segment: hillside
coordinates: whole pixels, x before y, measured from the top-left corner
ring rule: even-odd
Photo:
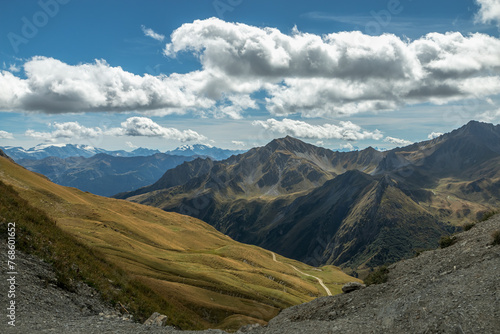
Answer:
[[[382,334],[392,333],[499,333],[500,323],[500,310],[498,306],[500,279],[498,275],[500,260],[500,245],[492,245],[494,231],[500,234],[500,215],[479,223],[468,231],[455,235],[456,243],[447,248],[426,251],[411,259],[399,262],[389,267],[387,283],[371,285],[364,289],[347,294],[319,298],[311,302],[286,309],[273,319],[264,327],[255,324],[241,329],[236,333],[276,334],[316,333],[320,334],[341,333],[351,334],[366,333]],[[118,334],[135,333],[163,334],[214,333],[223,334],[227,332],[216,330],[196,332],[175,330],[171,327],[146,326],[128,321],[127,314],[118,316],[116,310],[111,310],[92,297],[92,289],[82,287],[77,291],[68,293],[51,284],[47,287],[45,280],[54,281],[54,275],[47,264],[19,253],[19,267],[27,272],[21,276],[21,284],[29,295],[20,300],[27,306],[19,313],[24,320],[10,332],[15,333],[49,330],[56,332],[67,332],[69,327],[72,333],[97,333],[110,332]],[[89,313],[86,307],[82,312],[82,304],[97,310],[101,315]]]
[[[186,161],[192,160],[196,157],[186,156],[177,156],[160,153],[148,156],[126,157],[118,157],[100,153],[88,158],[81,157],[71,157],[63,159],[56,157],[48,157],[40,160],[24,159],[17,160],[17,163],[30,170],[47,176],[52,181],[60,185],[72,187],[98,195],[105,196],[111,196],[118,193],[137,189],[155,182],[169,169],[173,168]]]
[[[169,316],[169,323],[185,329],[214,327],[234,329],[246,323],[260,322],[264,323],[277,314],[281,309],[307,301],[327,293],[318,281],[302,274],[290,265],[297,267],[301,272],[320,277],[332,292],[339,293],[341,284],[353,279],[331,265],[316,269],[299,262],[280,257],[274,262],[272,253],[257,247],[241,244],[218,232],[212,227],[197,219],[129,202],[101,197],[52,183],[44,177],[27,170],[4,157],[0,157],[0,180],[2,185],[2,199],[6,200],[0,209],[2,225],[13,219],[24,222],[19,228],[27,231],[26,240],[45,254],[47,250],[51,260],[62,269],[87,281],[98,273],[109,272],[110,297],[123,291],[126,296],[143,295],[163,307],[160,311]],[[94,264],[101,269],[89,269],[86,275],[82,270],[94,262],[94,257],[99,260]],[[125,307],[139,303],[142,298],[123,302]],[[72,255],[75,263],[64,263]],[[74,283],[70,280],[62,285],[70,286]],[[57,252],[50,251],[51,247],[59,247]],[[137,308],[149,308],[147,303]],[[98,274],[96,279],[103,283]]]
[[[331,333],[332,329],[341,333],[493,333],[500,333],[500,311],[498,307],[500,278],[498,274],[500,267],[500,244],[492,245],[494,232],[500,233],[500,215],[475,225],[471,230],[456,235],[456,242],[449,247],[424,252],[417,257],[397,263],[389,267],[388,283],[369,286],[365,289],[348,294],[331,297],[320,298],[308,303],[287,309],[270,322],[269,326],[250,331],[255,334],[287,334],[302,332]]]
[[[294,258],[315,265],[326,263],[336,263],[355,268],[366,266],[371,267],[396,261],[403,257],[413,256],[415,249],[433,248],[441,235],[451,233],[455,229],[439,222],[399,189],[397,183],[390,179],[373,177],[358,171],[354,170],[345,173],[317,188],[306,195],[299,197],[286,206],[280,206],[278,200],[266,204],[256,210],[258,214],[256,219],[260,224],[251,225],[253,217],[244,215],[249,211],[249,202],[242,201],[230,208],[228,214],[216,218],[222,221],[243,221],[248,224],[232,224],[226,232],[245,242],[256,244],[288,257]],[[223,227],[215,223],[216,228]],[[263,223],[271,220],[272,224]]]
[[[411,256],[419,249],[435,247],[440,236],[455,230],[457,225],[480,219],[484,213],[500,205],[500,149],[496,143],[500,142],[500,126],[472,121],[461,128],[432,140],[385,152],[379,152],[371,148],[353,152],[335,152],[308,144],[290,137],[274,140],[266,145],[220,162],[196,161],[184,163],[165,173],[156,183],[129,193],[119,194],[120,198],[200,218],[236,240],[257,245],[310,264],[333,264],[359,269],[377,266]]]

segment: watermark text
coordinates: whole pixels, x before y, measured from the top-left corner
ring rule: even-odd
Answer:
[[[8,284],[7,293],[8,302],[7,309],[7,323],[11,326],[15,326],[16,318],[16,284],[17,278],[16,253],[16,226],[14,222],[9,222],[7,229],[8,236],[7,243],[7,280]]]

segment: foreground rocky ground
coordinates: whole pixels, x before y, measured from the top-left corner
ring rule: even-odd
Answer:
[[[420,256],[391,265],[388,283],[376,285],[347,294],[320,298],[309,303],[288,308],[271,321],[267,327],[248,326],[239,331],[255,334],[341,333],[500,333],[500,246],[491,246],[492,232],[500,229],[500,216],[498,215],[487,221],[480,223],[470,230],[457,235],[457,243],[447,248],[424,252]],[[6,312],[8,283],[5,277],[7,256],[4,242],[0,256],[2,267],[2,277],[0,284],[2,303],[0,333],[182,333],[172,328],[141,325],[133,322],[124,310],[114,310],[101,303],[91,288],[81,285],[76,292],[68,292],[57,287],[55,276],[50,266],[31,256],[18,254],[16,327],[7,326]],[[201,333],[225,333],[218,330],[209,330]]]

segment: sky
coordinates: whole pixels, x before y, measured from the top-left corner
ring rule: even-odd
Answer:
[[[430,139],[462,126],[472,119],[497,124],[500,120],[500,0],[395,0],[309,1],[211,0],[204,1],[58,0],[0,0],[0,146],[32,147],[38,144],[59,143],[83,144],[109,149],[131,149],[143,147],[164,151],[186,144],[201,143],[229,149],[248,149],[287,135],[334,150],[362,149],[369,146],[388,149]]]

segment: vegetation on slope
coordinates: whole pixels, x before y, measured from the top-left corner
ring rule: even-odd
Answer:
[[[18,197],[28,202],[19,204],[23,208],[27,203],[37,210],[33,215],[45,212],[51,227],[60,229],[65,241],[58,251],[52,250],[48,259],[69,272],[61,275],[61,282],[70,282],[79,277],[102,290],[103,295],[111,301],[119,301],[127,307],[135,308],[141,317],[146,317],[154,310],[169,315],[169,324],[178,326],[184,329],[214,327],[234,330],[243,324],[255,322],[265,323],[277,314],[281,309],[308,301],[326,293],[316,281],[311,280],[292,269],[290,263],[305,273],[320,277],[333,293],[340,293],[341,284],[354,280],[332,265],[316,269],[299,262],[280,257],[280,263],[274,262],[270,252],[254,246],[240,244],[223,235],[207,224],[196,219],[125,201],[105,198],[82,192],[76,189],[59,186],[5,159],[0,157],[0,179],[17,191]],[[29,242],[34,244],[35,249],[43,249],[55,244],[55,232],[33,230]],[[122,293],[132,299],[121,300],[116,296]],[[21,218],[5,214],[6,221]],[[106,276],[100,266],[106,267],[111,276]],[[101,279],[107,286],[101,287],[97,278]],[[91,267],[86,270],[82,269],[87,263]],[[73,274],[69,268],[77,268]],[[96,259],[94,263],[89,258]]]
[[[364,283],[367,285],[379,284],[387,282],[388,278],[389,270],[387,266],[383,266],[369,273],[367,277],[364,279]]]
[[[56,272],[58,286],[73,291],[77,282],[81,281],[97,289],[104,300],[114,305],[121,304],[139,320],[144,320],[155,310],[169,315],[173,322],[183,327],[197,327],[186,314],[174,312],[172,307],[151,289],[127,273],[108,261],[100,251],[86,246],[67,233],[61,230],[52,219],[48,217],[44,211],[33,207],[16,192],[13,187],[0,181],[0,235],[5,241],[7,237],[7,224],[15,221],[16,233],[16,249],[26,253],[35,255],[52,264]]]
[[[492,241],[491,245],[496,246],[496,245],[500,245],[500,230],[497,230],[492,233],[492,237],[493,241]]]

